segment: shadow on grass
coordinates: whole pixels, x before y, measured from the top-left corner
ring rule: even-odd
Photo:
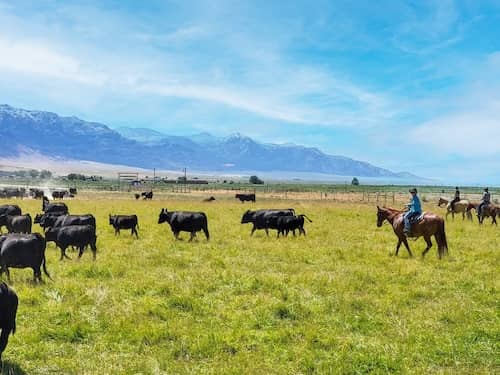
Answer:
[[[1,373],[3,375],[27,375],[27,372],[26,372],[17,364],[10,361],[2,361],[1,365],[0,363]]]

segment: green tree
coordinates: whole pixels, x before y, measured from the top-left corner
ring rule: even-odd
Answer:
[[[38,177],[39,175],[39,171],[35,169],[31,169],[29,172],[30,177],[33,178],[33,179]]]
[[[359,181],[357,177],[354,177],[352,180],[351,184],[355,186],[359,186],[360,185]]]
[[[259,178],[258,176],[252,175],[251,177],[250,175],[249,182],[251,184],[264,184],[264,181]]]
[[[43,179],[47,179],[52,177],[52,172],[48,170],[42,170],[39,175],[40,178]]]

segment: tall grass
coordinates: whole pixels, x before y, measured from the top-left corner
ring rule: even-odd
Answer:
[[[54,279],[39,286],[32,284],[31,270],[11,270],[12,285],[19,295],[18,330],[4,353],[4,373],[146,374],[167,373],[467,373],[491,373],[499,370],[499,228],[456,220],[446,225],[451,256],[439,262],[435,246],[423,261],[420,257],[410,259],[402,248],[399,257],[393,257],[396,239],[389,226],[376,228],[376,208],[367,205],[273,201],[251,206],[224,200],[206,204],[196,201],[144,201],[97,199],[69,201],[71,213],[95,213],[98,225],[98,253],[96,263],[86,251],[79,262],[71,251],[72,260],[58,261],[59,253],[51,243],[47,250],[48,269]],[[314,222],[307,224],[308,237],[276,239],[274,232],[268,239],[262,231],[249,238],[250,226],[239,224],[241,215],[248,207],[294,207],[300,213],[306,213]],[[183,241],[175,241],[167,224],[156,224],[161,206],[169,209],[202,210],[208,214],[211,239],[208,243],[201,234],[194,243],[187,242],[188,234],[182,234]],[[108,223],[108,213],[136,213],[139,217],[139,240],[125,231],[117,238]],[[20,201],[23,209],[33,214],[39,211],[40,202]],[[425,248],[423,239],[409,244],[417,255]]]

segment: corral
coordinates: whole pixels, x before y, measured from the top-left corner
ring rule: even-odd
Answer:
[[[218,200],[208,204],[200,201],[207,193],[189,194],[156,193],[153,201],[135,201],[130,193],[87,192],[67,202],[71,213],[93,213],[97,221],[97,259],[94,263],[88,250],[78,262],[75,252],[67,251],[73,260],[58,261],[59,253],[52,244],[47,247],[47,266],[54,280],[39,286],[32,284],[30,270],[12,270],[12,285],[19,297],[18,328],[3,356],[5,372],[22,373],[315,373],[437,373],[491,373],[498,369],[499,332],[498,307],[499,232],[497,227],[458,220],[446,224],[450,255],[440,262],[433,247],[424,260],[417,257],[410,259],[404,251],[397,257],[391,256],[397,242],[389,226],[376,227],[376,202],[300,198],[292,200],[266,197],[245,207],[228,194],[214,194]],[[277,238],[274,230],[269,238],[261,231],[249,238],[250,227],[240,223],[242,212],[255,207],[294,207],[298,213],[305,213],[315,222],[307,224],[308,237]],[[187,243],[188,235],[181,235],[182,241],[176,241],[167,226],[157,224],[160,209],[206,211],[211,237],[209,242],[201,236],[193,243]],[[139,240],[125,232],[116,237],[107,221],[109,214],[137,214],[139,218]],[[33,215],[40,211],[40,200],[16,200],[23,210]],[[424,210],[445,214],[434,202],[424,203]],[[420,240],[409,244],[418,256],[426,245]]]

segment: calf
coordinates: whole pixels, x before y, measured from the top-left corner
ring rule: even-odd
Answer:
[[[216,199],[215,197],[211,196],[208,198],[206,198],[201,201],[205,202],[209,202],[217,200]]]
[[[93,259],[96,260],[96,240],[97,238],[95,228],[90,225],[72,225],[68,226],[48,229],[45,233],[46,242],[53,241],[61,250],[61,255],[60,260],[66,258],[70,259],[65,252],[68,246],[73,246],[79,249],[79,256],[80,259],[86,246],[89,245],[93,253]]]
[[[0,236],[0,264],[1,268],[0,273],[5,272],[10,283],[10,276],[9,267],[18,268],[32,268],[34,273],[34,281],[42,282],[40,268],[42,267],[45,274],[50,278],[46,268],[46,261],[45,257],[46,241],[38,232],[31,234],[9,234]]]
[[[207,240],[209,240],[209,235],[207,218],[204,212],[172,211],[168,212],[167,209],[162,209],[159,216],[158,224],[168,222],[176,239],[179,239],[179,233],[182,231],[191,232],[190,241],[196,236],[196,232],[203,230]]]
[[[0,226],[3,225],[7,227],[8,233],[31,233],[32,224],[32,220],[29,214],[23,215],[0,215]]]
[[[285,216],[291,216],[295,215],[294,209],[262,209],[257,211],[247,210],[243,215],[241,221],[242,224],[248,223],[252,223],[253,227],[251,231],[251,236],[258,229],[264,229],[267,235],[269,236],[268,229],[276,229],[274,221],[275,221],[274,217]]]
[[[131,235],[135,234],[138,239],[138,233],[136,228],[138,228],[138,219],[137,215],[109,215],[109,224],[113,226],[115,230],[115,235],[120,234],[120,229],[131,229]]]
[[[0,327],[1,331],[0,340],[0,362],[1,360],[2,354],[6,347],[8,343],[9,336],[11,333],[14,334],[16,330],[16,316],[18,304],[18,298],[15,292],[10,288],[9,288],[5,282],[0,282]]]
[[[278,238],[280,234],[286,236],[291,230],[295,237],[295,230],[299,229],[299,235],[303,234],[305,237],[306,233],[304,227],[304,218],[306,218],[309,222],[313,222],[307,216],[302,214],[303,215],[291,216],[283,216],[278,218],[277,220]]]

